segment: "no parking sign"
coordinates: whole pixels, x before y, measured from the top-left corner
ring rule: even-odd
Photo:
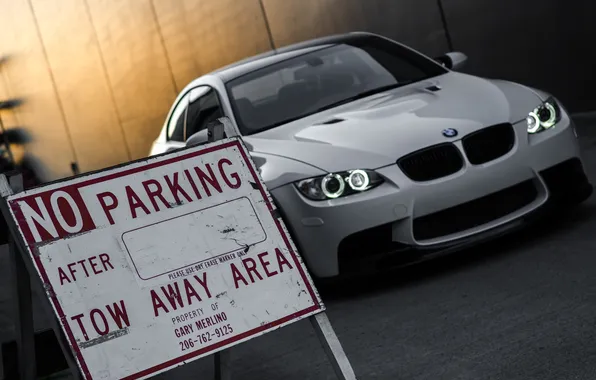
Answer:
[[[321,300],[281,220],[275,216],[275,207],[240,139],[231,138],[202,147],[191,148],[58,182],[6,197],[10,212],[25,247],[45,288],[84,378],[89,379],[129,379],[146,378],[173,367],[218,351],[324,310]]]

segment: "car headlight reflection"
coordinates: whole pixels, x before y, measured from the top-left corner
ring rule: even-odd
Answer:
[[[303,195],[312,200],[326,200],[333,199],[366,191],[371,189],[379,185],[383,182],[383,178],[375,172],[370,170],[357,169],[338,173],[330,173],[324,176],[307,179],[299,181],[295,184],[298,189]]]
[[[560,121],[561,113],[556,101],[552,98],[549,99],[529,113],[526,119],[527,123],[527,129],[528,133],[533,134],[552,128]]]

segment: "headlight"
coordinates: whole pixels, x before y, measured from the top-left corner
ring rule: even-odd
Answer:
[[[324,176],[299,181],[295,184],[298,189],[303,195],[312,200],[326,200],[333,199],[369,190],[379,185],[383,182],[383,178],[375,172],[370,170],[365,170],[358,169],[337,173],[330,173]]]
[[[531,134],[537,133],[555,126],[561,119],[561,114],[559,106],[553,98],[550,98],[541,105],[533,110],[527,117],[527,131]]]

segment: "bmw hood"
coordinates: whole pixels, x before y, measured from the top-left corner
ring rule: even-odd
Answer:
[[[444,75],[358,100],[245,138],[255,152],[290,158],[329,172],[358,168],[373,169],[394,164],[399,157],[430,145],[456,140],[479,129],[504,122],[516,123],[523,120],[543,99],[530,88],[506,81],[489,80],[465,74],[451,72]],[[457,132],[456,136],[448,137],[442,132],[450,128]]]

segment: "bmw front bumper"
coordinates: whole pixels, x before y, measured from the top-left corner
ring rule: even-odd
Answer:
[[[412,250],[429,252],[455,248],[503,233],[519,226],[518,222],[552,201],[581,202],[591,194],[592,187],[584,173],[577,139],[572,122],[565,113],[555,128],[533,135],[527,135],[525,121],[514,124],[515,144],[507,154],[481,165],[472,165],[463,153],[464,167],[455,174],[425,182],[415,182],[408,178],[396,164],[376,169],[386,180],[382,185],[364,193],[326,201],[311,201],[302,196],[292,184],[273,189],[271,193],[278,205],[302,255],[314,275],[321,278],[337,276],[342,272],[359,268],[358,261],[389,254],[406,259]],[[451,141],[463,152],[461,140]]]

